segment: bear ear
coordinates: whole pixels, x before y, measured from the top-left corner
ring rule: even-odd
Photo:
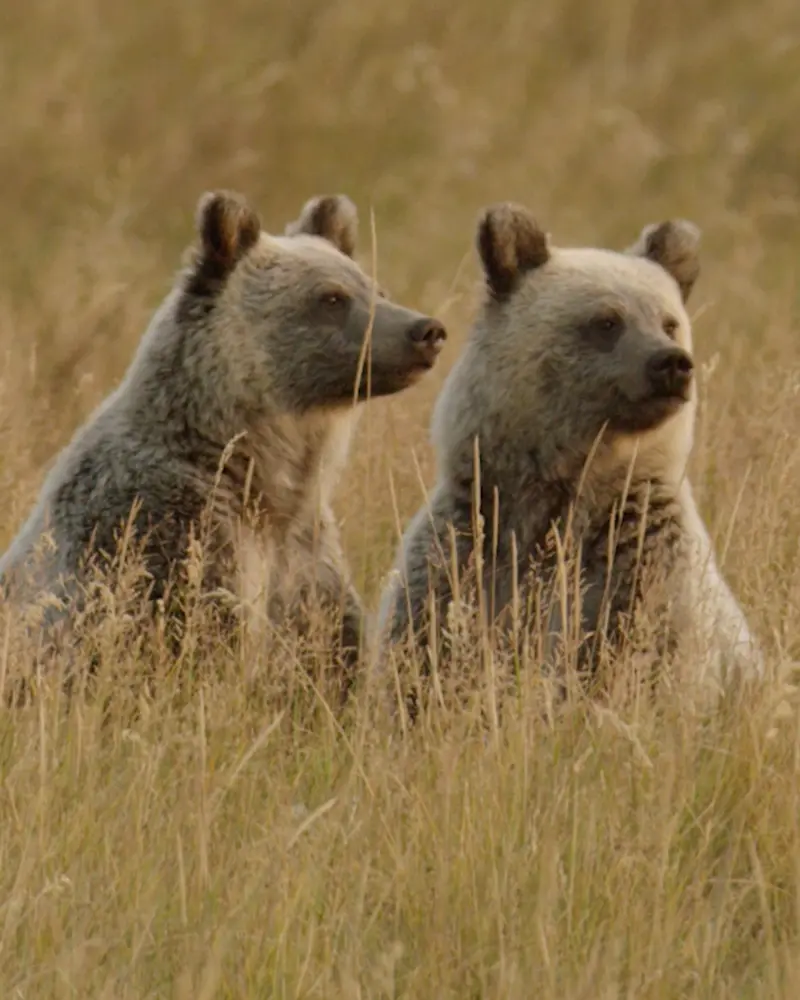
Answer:
[[[287,225],[285,229],[285,235],[289,236],[305,234],[320,237],[331,243],[341,252],[349,257],[353,257],[355,251],[358,231],[358,213],[355,204],[345,194],[316,196],[305,203],[297,220]]]
[[[513,292],[525,274],[545,264],[551,257],[546,235],[529,212],[524,207],[511,203],[500,203],[489,207],[483,211],[477,227],[477,246],[490,293],[495,299],[502,300]]]
[[[700,228],[690,221],[678,219],[647,225],[642,231],[638,239],[626,252],[648,259],[659,265],[671,275],[678,284],[683,301],[687,300],[700,274],[699,248],[701,237]]]
[[[214,265],[221,277],[230,272],[243,255],[257,243],[261,230],[261,224],[258,216],[243,196],[235,192],[221,190],[202,194],[198,202],[196,212],[196,227],[200,240],[200,257],[208,265]]]

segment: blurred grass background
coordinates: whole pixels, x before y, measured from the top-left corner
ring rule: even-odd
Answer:
[[[353,569],[371,597],[396,548],[391,476],[402,522],[414,512],[435,472],[426,434],[431,404],[470,324],[477,271],[472,247],[476,214],[490,200],[518,199],[532,209],[557,243],[626,246],[647,222],[680,214],[704,229],[703,274],[691,301],[703,382],[693,480],[728,574],[767,646],[800,652],[798,549],[800,390],[800,7],[795,0],[597,0],[480,0],[166,1],[32,0],[0,6],[0,546],[16,531],[57,448],[120,378],[192,235],[193,208],[202,190],[223,185],[247,193],[269,228],[280,230],[312,193],[344,191],[360,206],[362,261],[370,267],[370,211],[375,213],[379,278],[401,302],[438,314],[451,334],[440,368],[412,392],[368,406],[338,501]],[[770,754],[745,717],[715,738],[728,756],[715,758],[702,732],[688,750],[675,729],[647,751],[669,780],[660,792],[625,739],[574,734],[531,765],[528,734],[496,766],[436,743],[432,758],[357,757],[370,804],[352,836],[340,810],[324,814],[314,844],[292,853],[289,821],[275,808],[298,790],[324,803],[337,751],[327,742],[308,773],[267,756],[273,779],[236,785],[211,862],[193,842],[197,791],[172,784],[190,755],[186,723],[102,745],[108,761],[85,763],[101,736],[63,738],[41,719],[3,729],[5,839],[0,835],[6,902],[0,893],[0,991],[4,997],[576,997],[794,997],[799,986],[800,866],[797,825],[798,762],[793,737]],[[244,751],[234,691],[217,703],[213,774],[223,774]],[[252,922],[232,972],[208,959],[209,941],[234,911]],[[276,889],[260,937],[251,869]],[[177,856],[201,872],[182,896],[171,880]],[[564,872],[579,873],[566,917],[555,887]],[[735,889],[714,880],[737,867],[740,847],[751,873]],[[77,875],[84,869],[95,894],[72,909]],[[523,794],[534,778],[551,788],[561,806]],[[509,842],[488,819],[509,802]],[[568,760],[586,752],[594,762],[580,778]],[[543,866],[523,898],[520,880],[530,864]],[[624,782],[632,800],[604,784],[611,773]],[[745,832],[764,836],[754,862]],[[261,795],[270,813],[253,826]]]

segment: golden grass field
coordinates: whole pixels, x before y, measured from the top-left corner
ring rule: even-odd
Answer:
[[[704,229],[704,272],[691,301],[701,373],[701,412],[691,473],[725,571],[772,659],[800,656],[800,8],[794,0],[563,1],[328,0],[126,3],[116,0],[32,0],[0,8],[2,135],[0,146],[0,549],[17,530],[57,449],[120,378],[191,237],[195,200],[206,187],[238,188],[257,205],[268,228],[281,229],[312,193],[346,191],[361,208],[361,259],[370,267],[373,210],[379,279],[399,301],[439,315],[451,333],[442,362],[425,382],[393,400],[369,404],[337,503],[358,584],[373,603],[397,542],[395,499],[401,523],[417,508],[435,473],[427,432],[431,404],[469,326],[478,274],[472,247],[477,212],[490,201],[512,199],[528,204],[557,242],[625,247],[645,223],[680,214]],[[800,730],[796,708],[776,722],[768,696],[734,702],[702,721],[671,700],[655,709],[578,706],[547,726],[535,712],[511,711],[486,736],[468,713],[437,719],[402,741],[361,704],[344,723],[321,706],[291,719],[276,698],[248,698],[233,666],[205,679],[180,699],[165,686],[134,716],[80,701],[69,714],[56,696],[0,717],[0,999],[343,998],[350,1000],[641,1000],[800,997]],[[123,672],[137,670],[136,651],[120,630],[109,637]],[[0,672],[11,669],[6,639]]]

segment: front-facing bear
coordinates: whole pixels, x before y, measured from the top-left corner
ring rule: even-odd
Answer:
[[[691,672],[718,682],[724,661],[760,669],[761,659],[737,604],[719,572],[686,475],[696,411],[691,325],[684,305],[698,276],[699,231],[691,222],[671,221],[646,227],[637,242],[624,253],[588,248],[555,248],[525,208],[503,203],[485,210],[478,227],[477,244],[486,282],[486,296],[464,351],[450,373],[434,410],[433,431],[439,475],[429,500],[406,529],[396,567],[384,593],[379,624],[385,642],[414,639],[424,672],[429,656],[453,650],[448,614],[456,595],[468,595],[470,580],[487,619],[531,623],[536,615],[544,660],[550,664],[569,636],[579,636],[576,665],[593,673],[649,616],[652,660],[681,648]],[[568,579],[569,554],[580,572]]]
[[[198,237],[187,264],[154,316],[125,378],[63,450],[45,481],[34,510],[0,561],[0,580],[10,596],[26,601],[46,591],[63,600],[57,618],[81,603],[87,555],[107,562],[128,519],[143,550],[152,600],[174,593],[192,537],[205,540],[203,592],[224,595],[268,621],[299,615],[313,597],[342,611],[341,640],[346,666],[352,666],[362,633],[361,600],[350,582],[330,504],[332,490],[346,460],[359,400],[396,393],[415,383],[435,362],[446,332],[438,321],[397,305],[380,295],[353,258],[358,220],[354,205],[344,195],[313,198],[281,237],[263,231],[257,214],[239,194],[221,191],[202,196],[195,215]],[[53,544],[39,544],[49,532]]]

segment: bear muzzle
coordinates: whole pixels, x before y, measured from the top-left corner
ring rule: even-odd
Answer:
[[[648,360],[646,366],[648,385],[654,397],[686,401],[689,396],[693,375],[694,366],[691,357],[683,349],[671,347],[656,351]]]
[[[434,318],[425,317],[414,323],[409,329],[408,336],[419,358],[421,367],[432,368],[441,352],[443,344],[447,337],[446,330],[442,323]]]

